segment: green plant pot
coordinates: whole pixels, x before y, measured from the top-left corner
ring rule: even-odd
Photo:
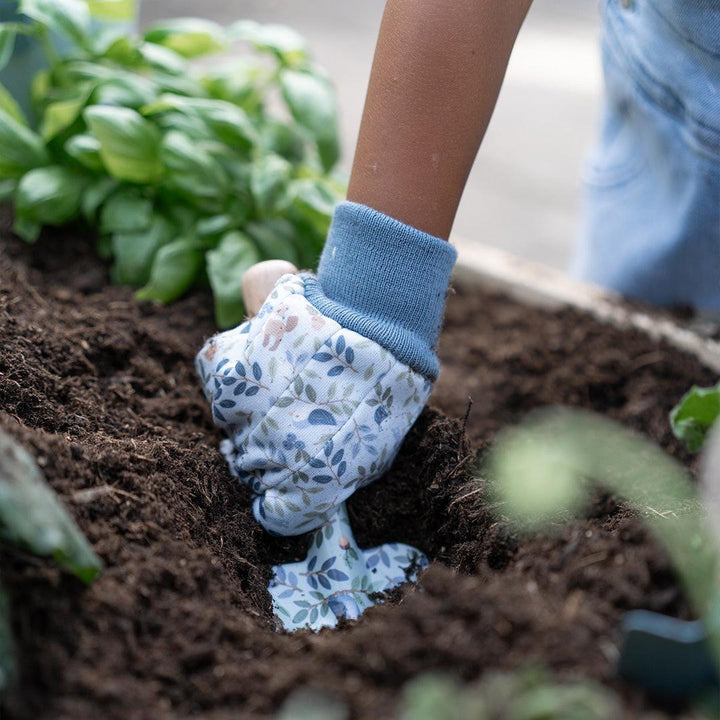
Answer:
[[[19,35],[15,40],[13,54],[8,64],[0,73],[0,81],[17,101],[32,124],[35,120],[32,109],[30,88],[32,80],[36,74],[46,66],[45,57],[39,43],[35,38]],[[87,0],[94,22],[98,28],[110,27],[131,32],[137,30],[137,20],[140,0],[121,0],[110,2],[99,0]],[[24,16],[18,13],[18,0],[0,0],[0,22],[23,22]],[[58,53],[63,54],[69,50],[71,44],[64,38],[53,33],[52,40],[53,44]]]

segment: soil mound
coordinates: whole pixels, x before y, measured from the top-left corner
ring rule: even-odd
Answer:
[[[267,587],[271,564],[304,557],[305,539],[271,539],[252,519],[246,490],[232,482],[217,450],[218,434],[212,425],[191,364],[194,354],[214,329],[209,294],[199,292],[167,308],[137,303],[128,288],[106,286],[107,271],[89,242],[71,230],[48,232],[31,248],[11,237],[6,209],[0,221],[0,424],[34,454],[49,480],[107,565],[104,574],[88,589],[48,564],[15,554],[2,555],[0,572],[10,595],[22,676],[2,715],[13,719],[136,720],[200,716],[214,720],[271,717],[294,687],[313,685],[340,691],[359,720],[392,717],[401,684],[422,671],[441,667],[471,681],[490,668],[509,668],[537,659],[559,672],[586,675],[612,683],[622,612],[637,606],[682,615],[688,613],[665,558],[637,521],[608,497],[598,497],[587,515],[555,537],[519,541],[486,503],[483,483],[470,480],[476,457],[498,428],[539,404],[565,403],[597,409],[643,431],[683,458],[667,427],[666,412],[691,383],[710,384],[714,377],[688,357],[639,336],[614,332],[577,314],[528,311],[496,296],[460,294],[451,299],[441,352],[444,368],[433,400],[447,415],[428,408],[413,428],[390,475],[354,496],[349,509],[362,547],[393,540],[415,544],[434,560],[416,587],[407,587],[342,630],[286,635],[274,632]],[[623,689],[628,706],[641,707],[640,696]],[[464,421],[470,394],[474,402]]]

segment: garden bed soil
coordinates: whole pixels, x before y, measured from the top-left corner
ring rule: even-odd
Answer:
[[[582,675],[602,681],[620,692],[629,715],[666,717],[661,707],[614,678],[623,612],[642,607],[687,618],[689,612],[666,558],[639,521],[607,495],[598,494],[585,516],[567,525],[557,537],[517,538],[487,503],[485,484],[471,481],[476,459],[499,429],[535,407],[560,403],[594,409],[646,434],[684,462],[691,460],[670,434],[666,414],[689,385],[714,383],[715,377],[692,358],[640,334],[609,328],[573,311],[549,312],[521,306],[496,294],[459,290],[450,297],[440,353],[444,367],[430,404],[412,430],[389,476],[360,492],[350,501],[351,515],[362,547],[395,540],[422,547],[433,562],[416,587],[407,587],[341,630],[289,635],[275,633],[267,588],[271,564],[304,557],[305,540],[270,538],[251,517],[247,491],[230,480],[193,368],[193,355],[214,329],[209,294],[199,291],[169,307],[139,304],[128,287],[107,287],[107,269],[78,230],[46,231],[35,247],[26,246],[11,236],[7,209],[0,222],[0,425],[33,453],[53,487],[105,562],[106,572],[88,589],[49,563],[11,552],[1,556],[0,572],[11,599],[21,676],[1,715],[11,720],[134,720],[200,717],[216,720],[272,717],[292,689],[310,685],[339,691],[358,720],[392,718],[402,684],[422,671],[442,668],[474,682],[488,669],[513,669],[530,660],[544,663],[561,677]]]

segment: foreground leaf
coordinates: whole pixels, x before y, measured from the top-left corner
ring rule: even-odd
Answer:
[[[250,240],[240,232],[235,231],[224,236],[216,249],[207,252],[207,270],[214,297],[216,322],[220,328],[229,328],[242,322],[244,309],[242,298],[241,278],[247,269],[260,260],[258,253]]]
[[[100,143],[100,154],[104,163],[111,175],[121,180],[142,183],[150,183],[156,181],[164,173],[160,158],[160,147],[161,137],[158,129],[134,110],[126,108],[103,106],[93,106],[85,109],[83,115],[93,134]]]
[[[670,421],[673,432],[676,437],[684,442],[691,451],[696,452],[701,448],[708,432],[720,414],[720,384],[714,387],[704,388],[693,386],[683,397],[678,404],[670,413]]]
[[[33,458],[13,439],[0,429],[0,540],[13,546],[43,557],[51,557],[86,583],[91,582],[101,570],[102,564],[82,534],[68,515],[43,477]]]
[[[188,290],[198,276],[203,264],[203,250],[197,241],[187,238],[182,238],[160,248],[154,259],[148,284],[136,293],[137,298],[143,300],[153,300],[165,303],[169,303],[178,298]]]

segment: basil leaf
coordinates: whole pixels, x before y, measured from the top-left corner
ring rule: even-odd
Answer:
[[[39,237],[42,228],[42,224],[16,215],[13,225],[13,230],[20,238],[29,243],[34,243]]]
[[[247,149],[258,142],[258,134],[253,124],[244,110],[231,103],[222,100],[186,97],[169,93],[162,95],[158,101],[142,108],[141,112],[146,116],[171,110],[178,111],[187,118],[188,123],[194,124],[200,121],[207,129],[204,135],[210,139],[215,139],[232,146]],[[168,126],[161,118],[158,122],[164,126]],[[176,113],[167,113],[175,118]],[[178,124],[177,118],[173,123]]]
[[[5,111],[0,108],[0,178],[15,178],[19,177],[32,168],[45,165],[49,162],[49,157],[45,148],[42,138]]]
[[[209,20],[194,18],[178,18],[158,23],[147,30],[144,37],[145,41],[167,47],[184,57],[190,58],[225,49],[227,43],[224,29],[218,24]]]
[[[303,37],[291,28],[283,25],[268,24],[262,25],[249,19],[237,22],[230,26],[228,33],[231,37],[242,39],[251,43],[257,50],[273,53],[283,65],[293,67],[305,64],[308,60],[307,45]]]
[[[175,51],[157,44],[147,42],[143,42],[139,45],[138,49],[145,63],[153,68],[170,74],[177,75],[184,74],[187,70],[187,64],[184,58]]]
[[[19,12],[35,20],[50,30],[65,35],[81,47],[89,47],[90,13],[86,2],[82,0],[20,0],[19,7]]]
[[[47,142],[69,127],[77,120],[86,104],[91,91],[87,90],[74,97],[50,103],[45,107],[42,118],[40,130],[43,138]]]
[[[183,134],[176,131],[171,131],[162,139],[161,156],[162,162],[173,172],[168,175],[168,184],[181,190],[196,198],[220,198],[229,190],[229,179],[222,167],[210,154]]]
[[[153,209],[152,201],[142,196],[139,192],[129,188],[124,188],[110,196],[103,206],[100,215],[100,232],[105,233],[142,231],[148,227],[152,219]]]
[[[109,173],[118,179],[141,183],[155,182],[163,173],[163,168],[160,158],[160,131],[133,109],[104,106],[91,106],[84,111],[83,116],[93,134],[100,142],[100,155]]]
[[[116,189],[119,183],[113,178],[109,177],[103,177],[89,185],[85,191],[82,198],[81,203],[82,214],[89,223],[93,224],[96,219],[97,210]]]
[[[155,256],[151,269],[149,282],[135,294],[137,298],[143,300],[153,300],[165,303],[169,303],[178,298],[188,290],[198,276],[203,264],[203,249],[196,240],[188,238],[181,238],[160,248]]]
[[[148,282],[154,258],[159,249],[171,241],[175,233],[172,223],[160,215],[154,214],[149,225],[146,229],[135,232],[122,232],[114,233],[112,237],[112,253],[114,257],[114,263],[111,270],[113,282],[134,285],[142,285]]]
[[[6,179],[4,180],[0,180],[0,202],[5,202],[11,200],[14,194],[17,187],[17,181],[13,179]]]
[[[94,105],[114,105],[122,107],[137,109],[153,101],[156,95],[156,88],[152,82],[138,75],[127,74],[109,79],[102,82],[98,85],[93,94],[92,100]]]
[[[306,223],[319,235],[323,237],[327,234],[337,198],[323,180],[301,179],[292,182],[289,187],[290,205],[294,215]]]
[[[285,197],[288,184],[292,171],[292,167],[288,161],[276,154],[267,154],[257,159],[253,164],[251,170],[250,187],[256,205],[261,212],[268,212],[279,206]]]
[[[327,172],[334,166],[339,158],[339,148],[337,106],[334,90],[329,81],[317,75],[290,70],[282,70],[280,77],[282,95],[295,121],[307,130],[316,142],[323,169]]]
[[[18,217],[40,224],[59,225],[76,217],[80,211],[81,199],[86,182],[85,177],[78,172],[71,169],[56,165],[31,170],[23,176],[18,185],[15,196],[15,210]]]
[[[137,10],[137,0],[87,0],[89,10],[92,16],[107,21],[130,21],[135,17]]]
[[[102,171],[104,167],[100,155],[100,142],[93,136],[86,133],[76,135],[72,136],[65,142],[64,149],[66,153],[80,164],[90,170],[95,171]]]
[[[12,57],[15,45],[16,32],[12,29],[6,26],[0,25],[0,70],[6,67]]]
[[[207,271],[215,302],[215,315],[218,326],[223,329],[236,325],[242,321],[244,311],[241,282],[244,272],[261,258],[250,240],[240,232],[236,231],[224,235],[216,249],[207,252]]]
[[[6,113],[13,119],[22,125],[27,126],[27,121],[17,102],[8,91],[5,86],[0,83],[0,111],[4,111]]]
[[[260,251],[261,259],[279,259],[286,260],[296,265],[299,263],[299,257],[295,246],[300,244],[300,239],[292,224],[284,218],[275,217],[266,219],[261,222],[248,223],[244,229]]]

